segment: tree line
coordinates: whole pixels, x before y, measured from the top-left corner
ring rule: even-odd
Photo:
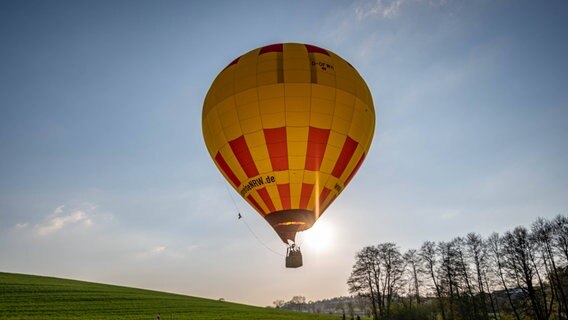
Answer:
[[[539,320],[568,319],[568,220],[566,216],[560,215],[552,219],[538,218],[528,227],[520,226],[501,234],[494,233],[485,238],[475,233],[441,242],[425,241],[420,248],[403,251],[394,243],[388,242],[362,248],[356,255],[351,274],[347,281],[349,292],[364,299],[368,315],[376,319],[389,319],[496,320],[511,319],[515,320],[534,319]]]

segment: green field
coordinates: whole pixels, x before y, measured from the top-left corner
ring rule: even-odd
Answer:
[[[338,316],[297,313],[268,308],[264,308],[174,294],[117,286],[39,276],[5,273],[0,273],[0,319],[145,319],[156,319],[156,313],[161,312],[162,320],[177,319],[290,319],[295,320],[338,319]]]

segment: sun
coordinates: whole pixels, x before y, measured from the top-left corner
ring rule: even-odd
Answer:
[[[333,239],[333,229],[329,224],[324,221],[317,221],[311,228],[303,233],[303,242],[304,246],[311,248],[317,251],[324,251],[330,247]]]

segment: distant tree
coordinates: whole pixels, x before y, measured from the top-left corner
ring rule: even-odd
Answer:
[[[505,263],[503,255],[503,241],[498,233],[493,233],[487,240],[487,246],[490,254],[489,255],[490,259],[493,261],[494,271],[500,280],[504,290],[505,290],[508,302],[517,320],[521,320],[521,318],[518,309],[513,301],[512,294],[506,275],[505,267]]]
[[[436,275],[437,265],[437,261],[436,244],[431,241],[425,241],[420,250],[419,254],[424,265],[424,268],[429,275],[430,279],[432,282],[439,306],[442,318],[442,320],[446,320],[445,306],[442,299],[442,292],[438,279]]]
[[[531,225],[531,232],[532,238],[541,254],[541,258],[546,271],[548,275],[549,284],[551,288],[551,293],[553,296],[551,299],[551,304],[555,297],[558,302],[558,306],[557,310],[559,319],[568,310],[568,304],[566,300],[566,294],[563,287],[562,287],[558,268],[554,252],[554,224],[546,219],[539,218]],[[550,306],[549,309],[553,309]]]
[[[423,272],[421,264],[422,262],[420,257],[415,249],[411,249],[406,252],[403,256],[408,270],[409,277],[409,281],[411,285],[412,290],[409,290],[410,296],[414,296],[416,300],[417,305],[420,305],[421,302],[420,297],[420,290],[421,282],[420,276]]]
[[[404,284],[403,278],[405,267],[405,262],[396,244],[392,243],[382,243],[377,246],[379,259],[379,263],[381,271],[378,281],[379,284],[378,289],[382,290],[381,295],[380,305],[382,305],[382,310],[384,310],[384,315],[389,316],[393,299],[397,295]]]
[[[293,296],[293,297],[289,302],[289,304],[293,306],[295,310],[299,311],[303,311],[306,304],[306,300],[305,296]]]
[[[532,308],[532,312],[530,316],[538,320],[546,320],[550,316],[546,306],[546,295],[539,272],[535,257],[534,243],[531,241],[528,230],[523,227],[517,227],[512,231],[506,232],[503,237],[503,250],[505,259],[505,264],[510,276],[516,278],[518,287],[522,289],[524,294],[528,299]],[[538,281],[539,287],[535,287],[535,281]]]
[[[377,284],[375,280],[379,278],[380,270],[378,252],[377,248],[373,246],[367,246],[357,253],[356,257],[356,261],[354,265],[350,276],[347,282],[350,293],[368,298],[371,304],[371,310],[374,319],[378,319],[378,304],[380,292],[377,289]]]
[[[474,276],[477,288],[479,302],[481,307],[482,319],[489,319],[488,312],[487,300],[489,300],[492,312],[496,320],[497,320],[495,305],[490,292],[486,292],[487,285],[485,282],[487,279],[487,272],[488,268],[487,259],[487,250],[484,242],[481,236],[475,233],[469,233],[466,237],[466,244],[469,257],[472,261],[475,272],[475,276]]]
[[[287,303],[283,300],[275,300],[273,303],[276,309],[277,308],[281,308]]]

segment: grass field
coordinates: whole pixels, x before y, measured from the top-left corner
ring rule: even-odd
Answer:
[[[268,308],[264,308],[174,294],[117,286],[92,283],[87,282],[21,274],[0,273],[0,319],[106,319],[156,319],[156,314],[160,311],[162,320],[179,319],[287,319],[296,320],[339,319],[335,316],[297,313]]]

